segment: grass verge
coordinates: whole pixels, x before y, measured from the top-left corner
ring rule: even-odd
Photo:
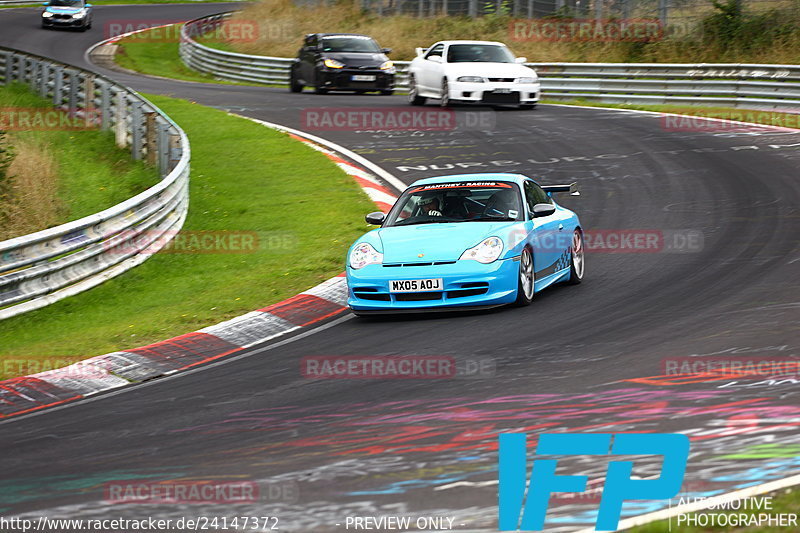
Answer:
[[[186,130],[192,145],[192,170],[189,213],[184,232],[258,232],[260,245],[248,253],[186,253],[164,252],[156,254],[142,265],[94,289],[33,312],[0,322],[0,361],[4,362],[5,376],[28,373],[33,363],[44,369],[55,361],[72,360],[138,346],[198,329],[290,297],[342,271],[347,246],[367,228],[361,215],[375,208],[356,184],[326,157],[287,136],[246,120],[183,100],[158,96],[147,96]]]
[[[117,147],[112,133],[95,130],[73,131],[38,129],[25,126],[25,131],[9,131],[7,142],[18,149],[8,173],[8,191],[0,200],[0,239],[25,234],[86,216],[112,206],[143,191],[158,182],[159,177],[157,171],[131,159],[129,152]],[[40,124],[41,113],[52,112],[50,102],[32,93],[26,85],[17,84],[0,88],[0,109],[6,117],[6,124],[18,124],[21,130],[25,118],[31,124]]]
[[[789,531],[797,531],[796,527],[785,527],[764,525],[768,521],[762,520],[762,525],[752,526],[718,526],[714,527],[708,526],[690,525],[687,519],[691,520],[692,516],[700,518],[698,513],[688,513],[682,523],[678,524],[676,519],[659,521],[630,529],[629,533],[668,533],[672,531],[683,533],[708,533],[715,532],[738,533],[785,533]],[[771,497],[771,508],[767,510],[741,510],[724,512],[721,514],[734,515],[744,514],[749,517],[763,513],[773,517],[781,514],[797,516],[800,512],[800,490],[794,488],[771,494],[753,497],[750,501],[755,501],[761,498]],[[712,510],[702,514],[711,515]],[[765,499],[758,503],[766,503]]]
[[[238,83],[216,80],[213,76],[190,69],[182,61],[179,54],[179,39],[181,24],[176,24],[161,28],[156,28],[132,35],[123,39],[118,42],[118,48],[114,60],[121,67],[145,74],[186,81],[238,85]]]

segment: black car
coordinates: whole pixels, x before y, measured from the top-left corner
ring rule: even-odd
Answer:
[[[381,48],[371,37],[354,34],[335,34],[318,33],[306,35],[303,45],[290,69],[290,91],[301,92],[305,86],[313,87],[315,92],[323,94],[331,90],[348,90],[360,93],[375,91],[388,95],[393,93],[395,78],[395,67],[386,54],[390,53],[391,49]]]

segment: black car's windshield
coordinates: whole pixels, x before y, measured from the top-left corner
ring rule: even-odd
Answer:
[[[449,46],[447,56],[447,62],[453,63],[466,62],[484,62],[507,63],[514,63],[515,57],[507,47],[500,45],[476,44],[453,44]]]
[[[72,7],[83,7],[84,3],[83,0],[50,0],[48,6]]]
[[[357,52],[380,53],[381,49],[373,39],[365,36],[328,36],[322,38],[322,50],[325,52]]]
[[[424,224],[476,221],[514,221],[523,219],[519,189],[515,183],[493,181],[478,181],[474,182],[457,182],[415,186],[410,188],[403,193],[388,215],[384,227]]]

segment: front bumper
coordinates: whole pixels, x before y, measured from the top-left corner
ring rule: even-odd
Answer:
[[[479,83],[473,82],[459,82],[455,81],[448,83],[449,96],[451,101],[493,104],[534,104],[538,102],[541,94],[540,83],[488,82]]]
[[[88,19],[87,17],[78,18],[74,18],[70,17],[69,18],[63,17],[53,16],[55,17],[42,17],[42,24],[46,26],[59,27],[83,27]]]
[[[327,69],[319,72],[322,82],[321,87],[331,90],[390,90],[394,89],[395,81],[395,75],[379,69],[355,69],[346,67],[341,69]],[[353,76],[373,76],[375,80],[367,81],[359,81],[353,80]]]
[[[446,264],[419,266],[396,266],[370,265],[358,270],[347,267],[346,273],[348,285],[348,306],[356,312],[394,312],[440,310],[496,306],[515,302],[517,294],[519,265],[517,257],[483,264],[471,260],[457,261]],[[443,278],[443,292],[389,293],[389,280],[437,279]]]

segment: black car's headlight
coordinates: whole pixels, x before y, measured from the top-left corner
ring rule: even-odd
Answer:
[[[380,69],[390,74],[394,74],[396,72],[396,68],[394,67],[394,63],[391,61],[385,61],[380,65]]]
[[[340,69],[345,67],[345,64],[337,60],[328,58],[324,60],[324,65],[329,68],[336,69]]]
[[[53,13],[45,11],[45,12],[42,13],[42,17],[45,18],[49,18],[53,17]]]

